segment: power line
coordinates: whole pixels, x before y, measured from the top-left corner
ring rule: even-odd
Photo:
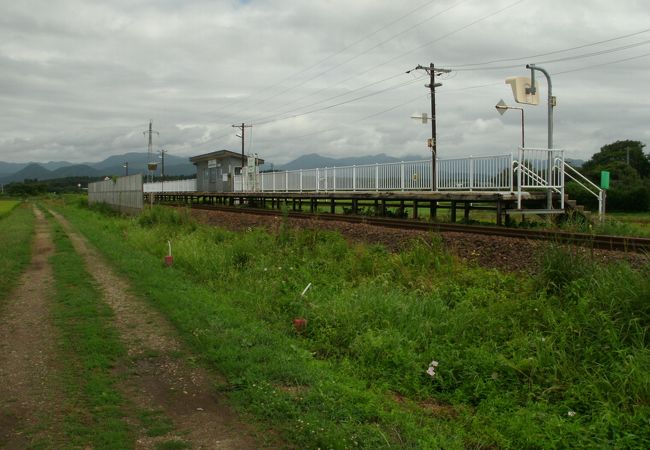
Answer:
[[[329,86],[330,89],[342,83],[351,79],[356,78],[376,68],[402,58],[416,51],[429,46],[444,39],[468,28],[476,24],[495,16],[527,0],[518,0],[489,14],[480,17],[465,25],[450,32],[446,33],[431,41],[425,44],[421,45],[410,51],[376,65],[372,66],[366,70],[345,79],[334,85]],[[362,97],[327,107],[304,113],[293,115],[285,118],[294,118],[314,112],[348,103],[367,97],[368,96],[362,96]],[[275,119],[273,120],[266,120],[257,124],[263,124],[285,119]],[[458,6],[459,2],[451,7]],[[325,89],[321,89],[319,92]]]
[[[574,47],[558,50],[532,55],[522,57],[510,58],[506,58],[489,61],[478,63],[470,63],[452,66],[450,67],[455,71],[459,71],[465,67],[489,65],[502,62],[506,62],[522,60],[531,60],[539,57],[576,50],[619,40],[645,33],[649,32],[650,28],[632,33],[611,38]]]
[[[292,115],[287,117],[270,118],[267,120],[255,122],[255,125],[263,125],[282,120],[291,119],[330,109],[347,104],[384,93],[385,92],[399,88],[420,80],[418,79],[406,81],[397,85],[391,86],[381,90],[373,92],[338,103]]]
[[[587,66],[579,68],[553,73],[554,76],[577,71],[587,70],[593,67],[608,66],[619,63],[642,58],[650,56],[650,53],[648,53],[632,57],[621,59],[600,64]],[[406,101],[374,113],[347,123],[357,123],[386,113],[411,103],[423,97],[423,95],[419,95]],[[447,95],[450,93],[501,85],[503,82],[493,82],[463,87],[446,89],[442,93]],[[302,138],[337,130],[339,128],[329,128],[287,138],[285,138],[290,140]]]
[[[414,52],[446,38],[466,29],[482,21],[490,18],[527,0],[518,0],[502,8],[487,15],[480,17],[466,25],[440,36],[434,40],[420,46],[415,49],[384,62],[370,67],[366,70],[346,78],[333,85],[330,85],[326,88],[321,89],[312,95],[318,94],[326,89],[330,89],[350,80],[365,74],[376,68],[387,64]],[[356,89],[354,90],[360,90],[367,87],[398,76],[396,75],[370,84]],[[464,2],[459,2],[437,14],[437,16],[457,6]],[[327,101],[327,99],[322,101],[313,103],[302,107],[306,107]],[[309,96],[311,95],[301,97],[298,101]]]
[[[574,60],[587,58],[621,51],[645,45],[650,44],[650,40],[634,43],[603,50],[560,58],[539,61],[537,64],[550,64],[554,63]],[[460,69],[456,69],[457,72],[466,72],[490,70],[500,70],[520,67],[520,65],[503,65],[505,66],[483,67],[479,67]]]
[[[351,124],[362,122],[369,119],[386,113],[404,106],[424,97],[428,96],[421,94],[419,95],[399,104],[380,111],[346,123]],[[315,135],[337,130],[339,128],[330,128],[328,129],[320,130],[288,138],[286,139],[298,139]]]
[[[461,27],[441,35],[435,39],[419,46],[407,52],[370,67],[363,71],[357,73],[336,84],[340,84],[365,74],[377,68],[388,64],[416,52],[417,51],[427,47],[467,29],[476,24],[493,17],[527,0],[518,0],[498,10],[484,16],[482,16],[471,22]]]
[[[269,86],[260,89],[255,92],[267,91],[276,88],[286,81],[304,73],[341,54],[360,43],[399,22],[416,12],[436,2],[436,0],[432,0],[426,2],[395,19],[380,27],[336,52],[331,54],[326,57],[321,59],[309,66],[291,74]],[[262,99],[257,105],[264,103],[270,99],[276,97],[289,90],[294,89],[319,76],[318,75],[307,80],[300,84],[291,87],[273,95]],[[235,100],[213,112],[219,112],[236,102]],[[463,0],[458,3],[462,3],[469,0]],[[248,99],[252,99],[252,94]]]
[[[445,9],[426,18],[412,26],[401,31],[367,49],[354,55],[346,60],[334,65],[323,71],[297,84],[287,88],[277,93],[262,100],[258,105],[289,91],[295,89],[340,67],[364,55],[386,43],[408,32],[458,6],[463,3],[467,2],[469,0],[462,0]]]
[[[553,72],[552,74],[555,76],[573,72],[591,69],[591,68],[596,67],[608,66],[619,63],[638,59],[650,56],[650,52],[645,54],[639,55],[622,59],[599,64],[594,64],[586,66],[579,68],[567,70],[559,72]]]
[[[343,93],[339,94],[305,105],[301,106],[300,108],[307,108],[332,100],[349,95],[353,93],[382,83],[404,75],[403,72],[383,79],[351,90]],[[279,116],[290,113],[299,109],[299,108],[293,108],[277,114]],[[251,120],[254,122],[265,119],[271,115],[261,116],[261,120],[259,117]],[[401,83],[398,87],[401,87]]]

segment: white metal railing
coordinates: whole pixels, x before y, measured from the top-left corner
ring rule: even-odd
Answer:
[[[564,151],[552,149],[532,149],[520,147],[518,151],[518,159],[513,162],[513,168],[516,172],[517,180],[517,197],[518,209],[522,208],[522,197],[525,189],[543,189],[560,193],[560,200],[561,204],[560,209],[564,209]],[[549,200],[549,208],[552,207]]]
[[[562,161],[565,173],[568,177],[598,199],[598,208],[599,220],[603,221],[605,216],[605,190],[601,188],[587,178],[572,166]],[[559,160],[556,164],[560,164]]]
[[[513,159],[512,155],[497,155],[491,156],[450,159],[437,161],[437,190],[477,190],[484,191],[513,190],[513,178],[512,173]]]
[[[297,170],[280,172],[269,172],[257,174],[257,189],[250,189],[249,183],[243,182],[241,176],[234,176],[234,192],[249,191],[274,192],[331,192],[354,191],[415,191],[432,190],[432,160],[421,160],[404,162]],[[513,190],[512,155],[502,155],[462,158],[436,161],[436,190],[479,190],[484,191]]]
[[[169,181],[160,182],[148,183],[143,184],[143,193],[156,192],[154,193],[163,192],[196,192],[197,188],[196,179],[187,179],[183,180],[179,180]]]

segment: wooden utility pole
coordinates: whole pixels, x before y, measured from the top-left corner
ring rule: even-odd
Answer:
[[[241,123],[241,125],[234,125],[233,123],[232,127],[241,129],[241,135],[236,136],[241,138],[241,149],[242,169],[242,175],[243,173],[243,168],[246,164],[245,163],[245,128],[252,128],[252,125],[245,125],[245,123]]]
[[[449,69],[445,69],[435,68],[432,62],[428,67],[419,65],[413,69],[406,72],[409,73],[413,70],[424,70],[429,74],[430,80],[429,84],[424,86],[430,89],[431,101],[431,114],[432,136],[431,140],[432,162],[432,191],[435,191],[437,186],[436,173],[437,144],[436,111],[435,88],[443,85],[435,82],[435,77],[452,71]]]

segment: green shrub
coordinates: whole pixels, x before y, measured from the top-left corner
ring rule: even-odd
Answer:
[[[549,244],[539,257],[540,263],[540,271],[536,279],[539,288],[545,289],[548,293],[558,294],[571,283],[582,278],[588,277],[593,273],[594,265],[592,261],[578,251],[577,247],[568,247],[557,244]]]
[[[155,205],[155,206],[149,208],[145,208],[142,213],[138,217],[138,222],[140,226],[145,226],[150,227],[156,225],[161,225],[178,226],[191,225],[194,223],[189,213],[188,209],[183,209],[173,208]]]

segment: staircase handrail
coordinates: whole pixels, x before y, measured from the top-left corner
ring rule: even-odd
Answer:
[[[513,166],[516,166],[514,170],[521,170],[532,178],[536,181],[540,183],[541,187],[549,186],[547,180],[542,177],[534,171],[524,165],[520,164],[518,160],[513,160]],[[555,187],[551,187],[555,192],[560,193],[560,189]]]
[[[569,164],[564,161],[565,175],[566,175],[581,186],[585,190],[593,195],[598,199],[599,205],[599,217],[603,221],[605,212],[604,193],[605,191],[590,180],[581,173],[576,169]],[[580,178],[580,179],[577,178],[570,173],[572,172]],[[590,185],[595,190],[592,190],[589,186]],[[570,172],[565,169],[570,169]],[[584,180],[587,184],[583,183]],[[579,180],[582,179],[583,181]]]

